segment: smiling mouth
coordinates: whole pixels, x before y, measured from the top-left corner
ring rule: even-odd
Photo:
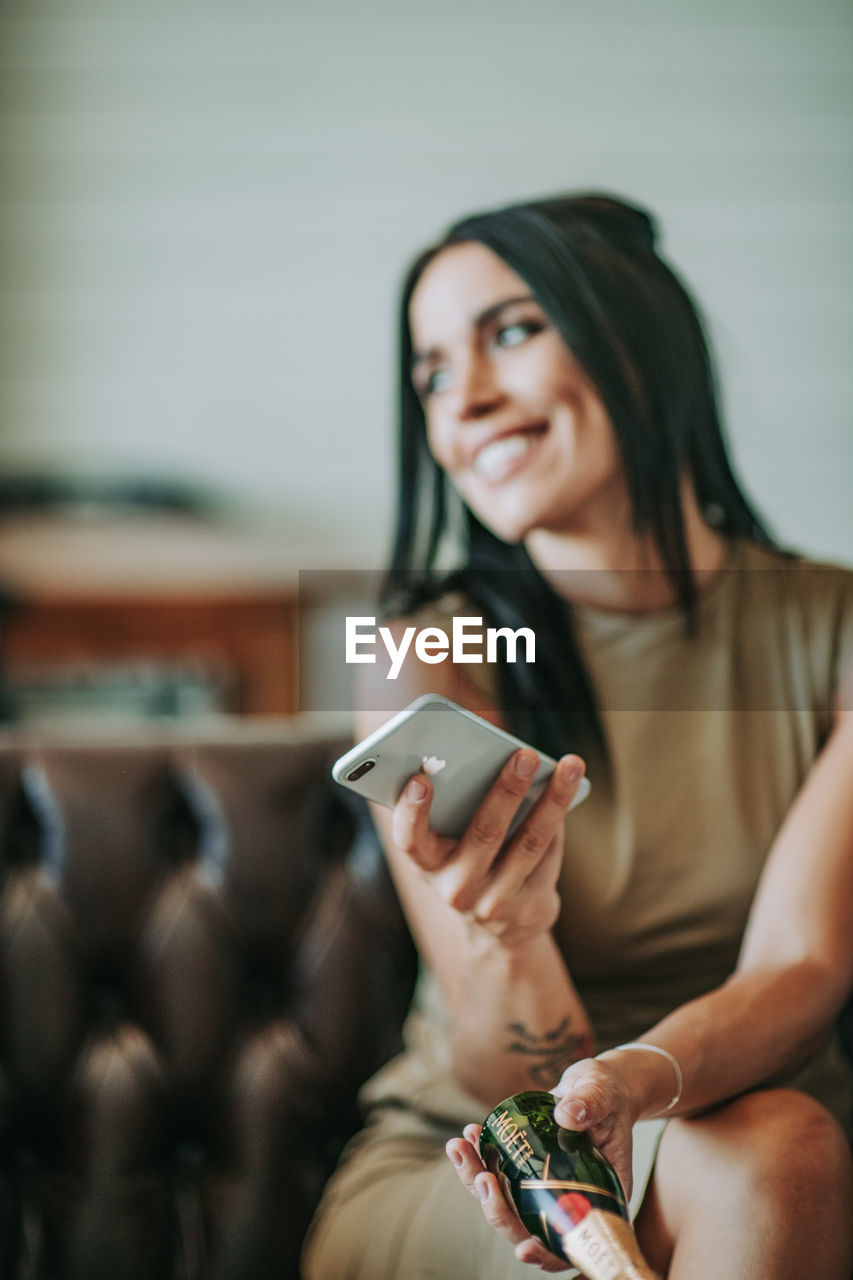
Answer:
[[[488,443],[479,450],[474,459],[473,466],[474,470],[479,476],[492,481],[502,479],[513,471],[518,463],[529,454],[548,429],[545,422],[522,428],[500,437]]]

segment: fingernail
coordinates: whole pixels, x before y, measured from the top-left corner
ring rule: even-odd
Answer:
[[[478,1196],[483,1203],[488,1199],[489,1189],[487,1182],[483,1179],[479,1179],[475,1181],[475,1188]]]
[[[561,761],[567,782],[573,783],[580,779],[584,771],[582,766],[575,760],[568,760],[564,756]]]
[[[457,1150],[453,1149],[447,1153],[455,1166],[460,1167],[463,1162],[463,1157]]]
[[[570,1118],[572,1122],[578,1125],[585,1125],[589,1117],[587,1109],[583,1104],[576,1103],[565,1109],[565,1114]]]
[[[516,757],[515,768],[517,775],[522,778],[529,778],[534,775],[538,767],[538,757],[532,753],[522,753]]]
[[[424,783],[418,778],[412,778],[409,783],[407,789],[407,797],[411,800],[417,802],[422,801],[425,797],[427,793],[427,789]]]

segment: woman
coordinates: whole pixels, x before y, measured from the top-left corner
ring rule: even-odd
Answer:
[[[686,291],[656,252],[654,225],[645,213],[607,196],[576,196],[521,205],[464,220],[413,266],[403,297],[401,505],[385,604],[405,623],[480,611],[493,624],[532,627],[537,637],[536,665],[407,664],[397,684],[401,703],[431,688],[490,716],[560,760],[549,787],[512,841],[503,838],[537,761],[534,750],[515,754],[458,844],[429,831],[430,778],[416,775],[392,812],[375,815],[424,965],[400,1056],[366,1087],[368,1121],[329,1187],[305,1251],[307,1280],[499,1280],[526,1275],[525,1262],[565,1269],[521,1228],[476,1154],[476,1125],[457,1131],[515,1090],[557,1086],[559,1122],[589,1131],[632,1192],[638,1237],[651,1263],[672,1280],[696,1277],[849,1280],[851,1262],[850,1078],[829,1033],[853,983],[853,575],[778,552],[737,485],[726,457],[702,327]],[[588,761],[593,795],[566,819],[584,764]],[[436,575],[434,565],[454,553],[459,570]],[[378,706],[381,671],[362,701]],[[362,712],[364,733],[388,714]]]

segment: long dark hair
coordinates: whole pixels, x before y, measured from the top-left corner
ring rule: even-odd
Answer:
[[[630,493],[635,531],[651,534],[689,628],[695,625],[697,596],[687,548],[682,509],[682,482],[689,477],[704,515],[723,535],[771,543],[771,537],[737,482],[728,457],[719,411],[715,374],[697,307],[675,272],[658,256],[656,225],[649,213],[609,195],[579,194],[518,204],[465,218],[415,261],[405,281],[401,299],[398,509],[391,560],[381,596],[386,612],[408,611],[450,587],[461,587],[495,625],[533,628],[537,636],[537,663],[498,666],[498,692],[503,713],[511,729],[550,753],[603,748],[599,716],[572,631],[571,610],[539,574],[523,545],[503,543],[450,490],[445,476],[428,451],[424,413],[411,381],[412,346],[409,325],[410,298],[426,266],[447,246],[476,240],[493,251],[523,279],[601,396],[611,421]],[[461,526],[462,562],[450,575],[436,573],[437,559],[454,512]]]

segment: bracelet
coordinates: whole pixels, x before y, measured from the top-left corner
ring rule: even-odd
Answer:
[[[613,1047],[612,1052],[634,1050],[653,1052],[667,1059],[673,1068],[676,1079],[676,1091],[669,1103],[655,1114],[660,1116],[672,1111],[680,1102],[683,1090],[683,1077],[681,1069],[677,1060],[669,1051],[659,1046],[644,1042],[630,1042]]]

